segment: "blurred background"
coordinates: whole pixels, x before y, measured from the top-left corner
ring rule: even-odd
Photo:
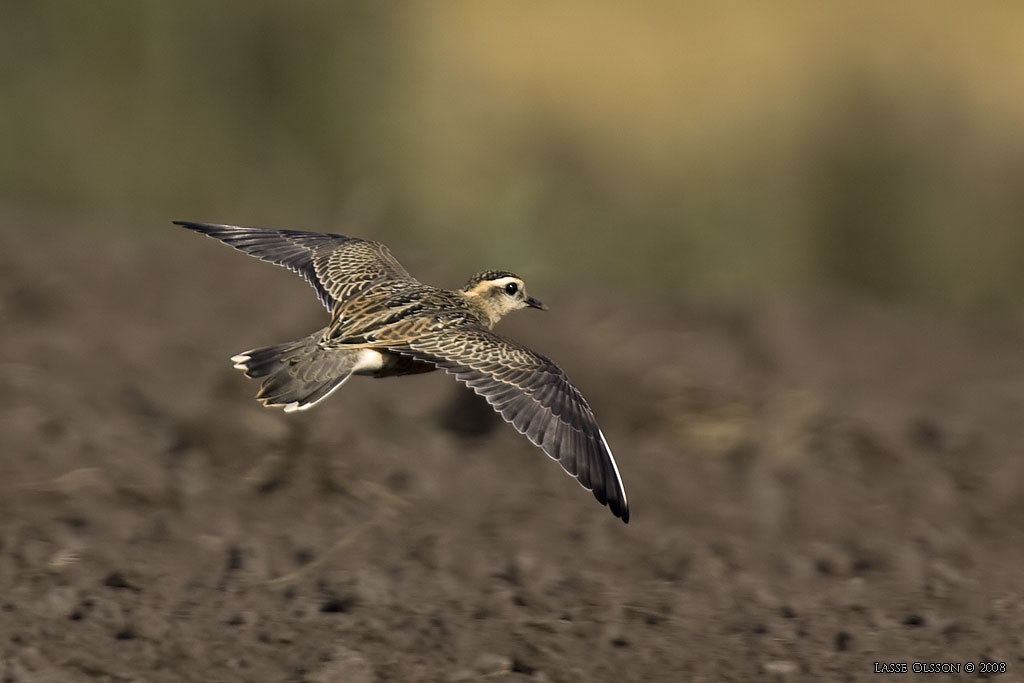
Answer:
[[[823,3],[540,2],[0,1],[0,649],[0,681],[326,681],[865,680],[877,661],[1002,661],[1013,678],[1024,668],[1024,118],[1024,4],[919,1]],[[262,408],[227,358],[248,348],[299,338],[324,325],[327,317],[302,280],[169,224],[176,219],[339,232],[382,240],[424,282],[453,288],[486,267],[517,271],[552,312],[511,315],[498,330],[559,361],[589,400],[615,452],[632,508],[628,527],[489,411],[442,373],[352,382],[313,412],[290,415]]]
[[[1024,292],[1024,45],[1020,31],[1024,10],[1009,2],[974,6],[941,2],[739,5],[651,2],[639,7],[612,2],[547,4],[259,2],[173,3],[121,1],[103,4],[6,2],[0,27],[0,211],[134,234],[162,231],[170,218],[330,230],[345,227],[392,241],[407,259],[436,243],[458,245],[459,273],[485,263],[531,263],[532,278],[560,278],[566,268],[585,278],[643,290],[683,289],[735,293],[832,285],[875,296],[965,307],[1016,305]]]

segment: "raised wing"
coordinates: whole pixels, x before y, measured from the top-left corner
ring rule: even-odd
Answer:
[[[390,347],[392,351],[432,364],[444,370],[485,398],[502,417],[552,458],[556,460],[616,516],[628,523],[629,516],[628,503],[615,460],[587,402],[561,369],[552,360],[482,328],[467,327],[446,331],[409,342],[407,347]]]
[[[239,250],[265,261],[282,266],[303,276],[316,291],[321,304],[330,309],[337,303],[382,280],[414,279],[392,255],[387,247],[377,242],[333,234],[176,221],[175,224],[213,237]]]

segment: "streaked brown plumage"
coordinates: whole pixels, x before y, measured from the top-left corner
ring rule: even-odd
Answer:
[[[286,267],[304,277],[331,313],[330,325],[302,340],[248,351],[231,359],[248,377],[264,379],[257,397],[267,406],[282,406],[287,411],[307,409],[325,398],[355,374],[383,377],[443,370],[485,398],[502,417],[555,460],[624,522],[629,520],[628,503],[612,453],[585,399],[555,362],[491,331],[504,314],[524,307],[547,308],[527,294],[521,278],[507,271],[487,271],[476,274],[459,290],[446,290],[419,283],[380,243],[340,235],[183,222],[175,224],[201,232],[260,259]]]

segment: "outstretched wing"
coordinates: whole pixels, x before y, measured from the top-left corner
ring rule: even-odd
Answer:
[[[265,261],[280,265],[303,276],[316,291],[320,302],[330,310],[337,301],[342,301],[381,280],[405,279],[415,281],[384,245],[377,242],[333,234],[176,221],[175,224],[213,237],[239,250]]]
[[[628,523],[629,516],[628,503],[615,460],[587,402],[561,369],[553,361],[524,347],[482,328],[464,327],[417,339],[402,347],[391,347],[391,351],[438,366],[481,395],[509,423],[552,458],[556,460],[603,504],[608,505],[613,514]]]

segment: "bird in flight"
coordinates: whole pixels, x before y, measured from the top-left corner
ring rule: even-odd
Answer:
[[[382,243],[342,235],[176,221],[177,225],[208,235],[261,260],[280,265],[304,277],[331,315],[329,325],[300,340],[246,351],[233,357],[234,367],[262,382],[257,397],[265,405],[282,407],[287,412],[310,409],[343,385],[353,375],[386,377],[442,370],[486,399],[493,409],[575,478],[624,523],[629,521],[628,503],[614,457],[587,402],[558,365],[546,357],[491,331],[504,314],[523,308],[548,309],[544,304],[527,294],[523,280],[509,271],[486,271],[475,274],[461,289],[447,290],[423,284],[410,275]]]

